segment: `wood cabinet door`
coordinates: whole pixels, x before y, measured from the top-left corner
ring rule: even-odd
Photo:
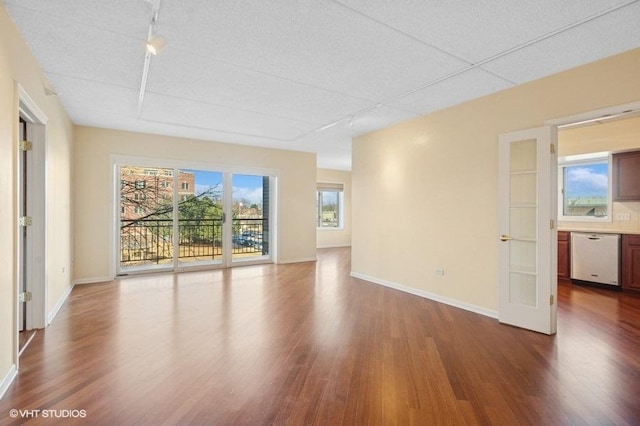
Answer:
[[[570,279],[570,233],[566,232],[558,232],[558,277],[565,279]]]
[[[613,201],[636,201],[640,200],[640,151],[634,151],[632,152],[618,153],[613,155],[613,166],[612,170],[613,180]]]
[[[624,289],[628,289],[640,291],[640,235],[622,235],[622,248],[623,254],[622,261],[623,279],[622,286]]]

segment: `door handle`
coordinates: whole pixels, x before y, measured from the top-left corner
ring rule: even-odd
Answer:
[[[511,240],[512,240],[512,237],[503,234],[503,235],[500,236],[500,240],[504,242]]]

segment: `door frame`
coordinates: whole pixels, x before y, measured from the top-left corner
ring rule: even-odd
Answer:
[[[640,100],[628,103],[594,110],[568,116],[564,116],[544,121],[544,126],[550,126],[554,133],[552,136],[557,143],[558,137],[558,130],[563,127],[579,123],[584,123],[613,116],[623,115],[627,113],[640,111]],[[558,212],[556,207],[553,216],[555,224],[549,244],[549,252],[555,252],[557,245]],[[551,272],[557,274],[557,256],[551,256]],[[553,194],[557,189],[557,179],[551,179],[548,193]],[[557,278],[556,276],[555,288],[552,294],[557,295]],[[555,307],[557,310],[557,296],[555,302]],[[556,171],[557,169],[557,153],[556,155]]]
[[[46,126],[48,118],[22,87],[17,83],[18,101],[17,115],[14,121],[18,127],[20,116],[27,124],[28,139],[32,142],[32,149],[29,161],[27,184],[27,203],[30,209],[28,213],[32,220],[28,241],[23,242],[21,237],[17,238],[16,249],[16,317],[15,336],[16,361],[18,357],[19,303],[19,296],[23,279],[22,268],[22,261],[26,262],[31,274],[27,279],[26,289],[32,293],[31,305],[26,313],[26,330],[46,328],[47,322],[46,304],[47,296],[47,287],[46,283],[47,271],[46,240],[47,227],[46,208],[47,185],[46,180]],[[20,133],[18,128],[15,134],[15,159],[17,200],[15,214],[17,236],[23,232],[17,221],[20,215],[22,175],[21,152],[18,148],[20,142]],[[29,253],[28,259],[23,259],[24,243]]]

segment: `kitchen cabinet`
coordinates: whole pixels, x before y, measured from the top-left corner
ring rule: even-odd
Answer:
[[[558,234],[558,261],[557,270],[559,279],[563,279],[570,280],[570,232],[562,231],[558,231],[557,236]]]
[[[622,236],[622,286],[624,290],[636,291],[640,292],[640,235],[630,235],[626,234]]]
[[[613,192],[613,201],[640,201],[640,151],[617,153],[612,155],[612,170]]]

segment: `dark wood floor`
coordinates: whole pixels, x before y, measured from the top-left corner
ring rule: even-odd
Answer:
[[[23,355],[18,378],[0,403],[0,423],[56,424],[55,418],[11,419],[9,410],[49,410],[46,415],[83,415],[75,423],[90,424],[340,425],[395,424],[500,424],[638,424],[640,420],[640,296],[566,284],[559,285],[558,335],[546,336],[498,324],[496,320],[349,277],[349,249],[320,250],[318,263],[250,266],[235,269],[130,278],[112,283],[77,286],[51,326],[37,334]],[[73,424],[73,419],[63,418],[58,423]]]

